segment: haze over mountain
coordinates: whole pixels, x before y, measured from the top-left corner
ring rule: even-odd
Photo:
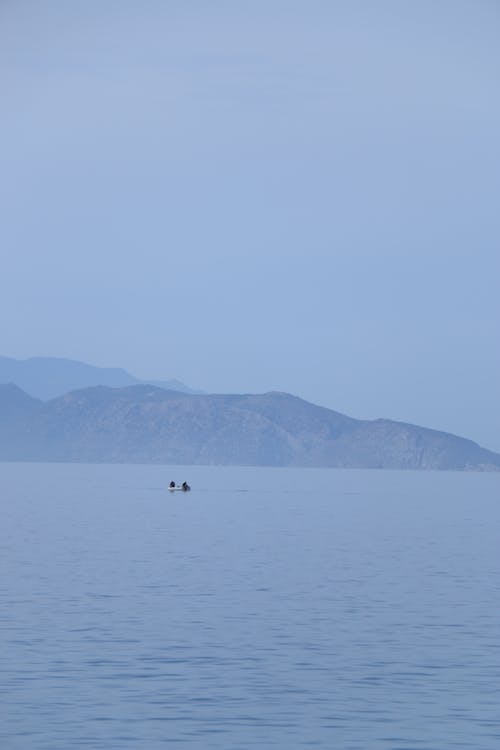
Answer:
[[[23,360],[0,356],[0,384],[14,383],[31,396],[44,400],[54,398],[73,390],[100,385],[112,387],[120,387],[143,384],[151,384],[163,388],[191,393],[199,393],[175,379],[166,381],[156,380],[142,380],[135,377],[122,368],[109,368],[93,366],[79,361],[65,358],[49,357],[34,357]]]
[[[500,3],[493,0],[310,2],[213,2],[17,0],[0,2],[1,103],[0,176],[2,271],[0,275],[0,320],[4,322],[0,352],[18,358],[54,352],[84,362],[120,365],[142,377],[165,373],[210,393],[285,391],[360,418],[387,417],[468,436],[500,452],[500,273],[498,187],[500,168]]]
[[[96,387],[75,391],[47,402],[36,400],[13,384],[0,386],[0,460],[99,462],[137,462],[144,463],[343,467],[348,468],[487,470],[500,470],[500,455],[484,449],[469,440],[417,426],[381,419],[372,421],[358,420],[287,394],[274,392],[260,395],[193,395],[146,385],[121,388]]]

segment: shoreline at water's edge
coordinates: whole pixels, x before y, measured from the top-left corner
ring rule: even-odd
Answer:
[[[253,464],[231,464],[164,462],[125,461],[121,460],[112,461],[64,460],[57,459],[51,460],[39,460],[30,458],[6,459],[0,458],[0,465],[21,464],[79,466],[107,466],[162,467],[166,468],[173,467],[183,467],[223,469],[263,469],[305,471],[327,470],[334,472],[355,472],[359,471],[380,473],[385,472],[395,473],[400,472],[407,474],[415,473],[420,474],[429,474],[433,473],[442,474],[450,473],[457,474],[500,474],[500,469],[494,466],[482,468],[475,467],[471,468],[444,468],[440,469],[429,468],[375,467],[343,466],[318,466]]]

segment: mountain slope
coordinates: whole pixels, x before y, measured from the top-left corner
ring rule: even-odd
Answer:
[[[108,368],[98,367],[70,359],[51,357],[37,357],[21,360],[0,356],[0,384],[14,383],[32,396],[44,400],[51,399],[73,390],[100,385],[112,387],[122,387],[151,382],[158,387],[190,393],[196,393],[178,380],[162,381],[144,381],[136,378],[122,368]]]
[[[40,444],[40,436],[36,426],[39,422],[43,408],[43,403],[27,394],[17,386],[13,384],[0,385],[0,460],[36,459],[39,454]]]
[[[151,386],[135,386],[123,388],[94,387],[72,392],[45,403],[32,399],[14,386],[0,386],[0,460],[28,460],[197,464],[344,467],[359,468],[500,470],[500,455],[487,451],[471,441],[445,433],[387,420],[364,421],[354,419],[283,393],[256,395],[195,395],[165,390]]]

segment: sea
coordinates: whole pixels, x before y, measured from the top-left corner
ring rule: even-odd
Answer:
[[[167,466],[0,463],[0,749],[5,750],[139,749],[223,750],[319,748],[342,750],[497,750],[500,746],[500,474],[477,473]],[[190,483],[191,493],[168,493],[169,481]]]

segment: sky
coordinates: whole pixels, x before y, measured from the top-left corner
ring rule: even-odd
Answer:
[[[44,0],[0,0],[0,354],[11,357],[64,356],[102,366],[122,366],[141,378],[176,379],[211,393],[286,391],[355,417],[396,419],[453,432],[500,452],[500,96],[500,4],[495,0],[328,0],[203,0]]]

